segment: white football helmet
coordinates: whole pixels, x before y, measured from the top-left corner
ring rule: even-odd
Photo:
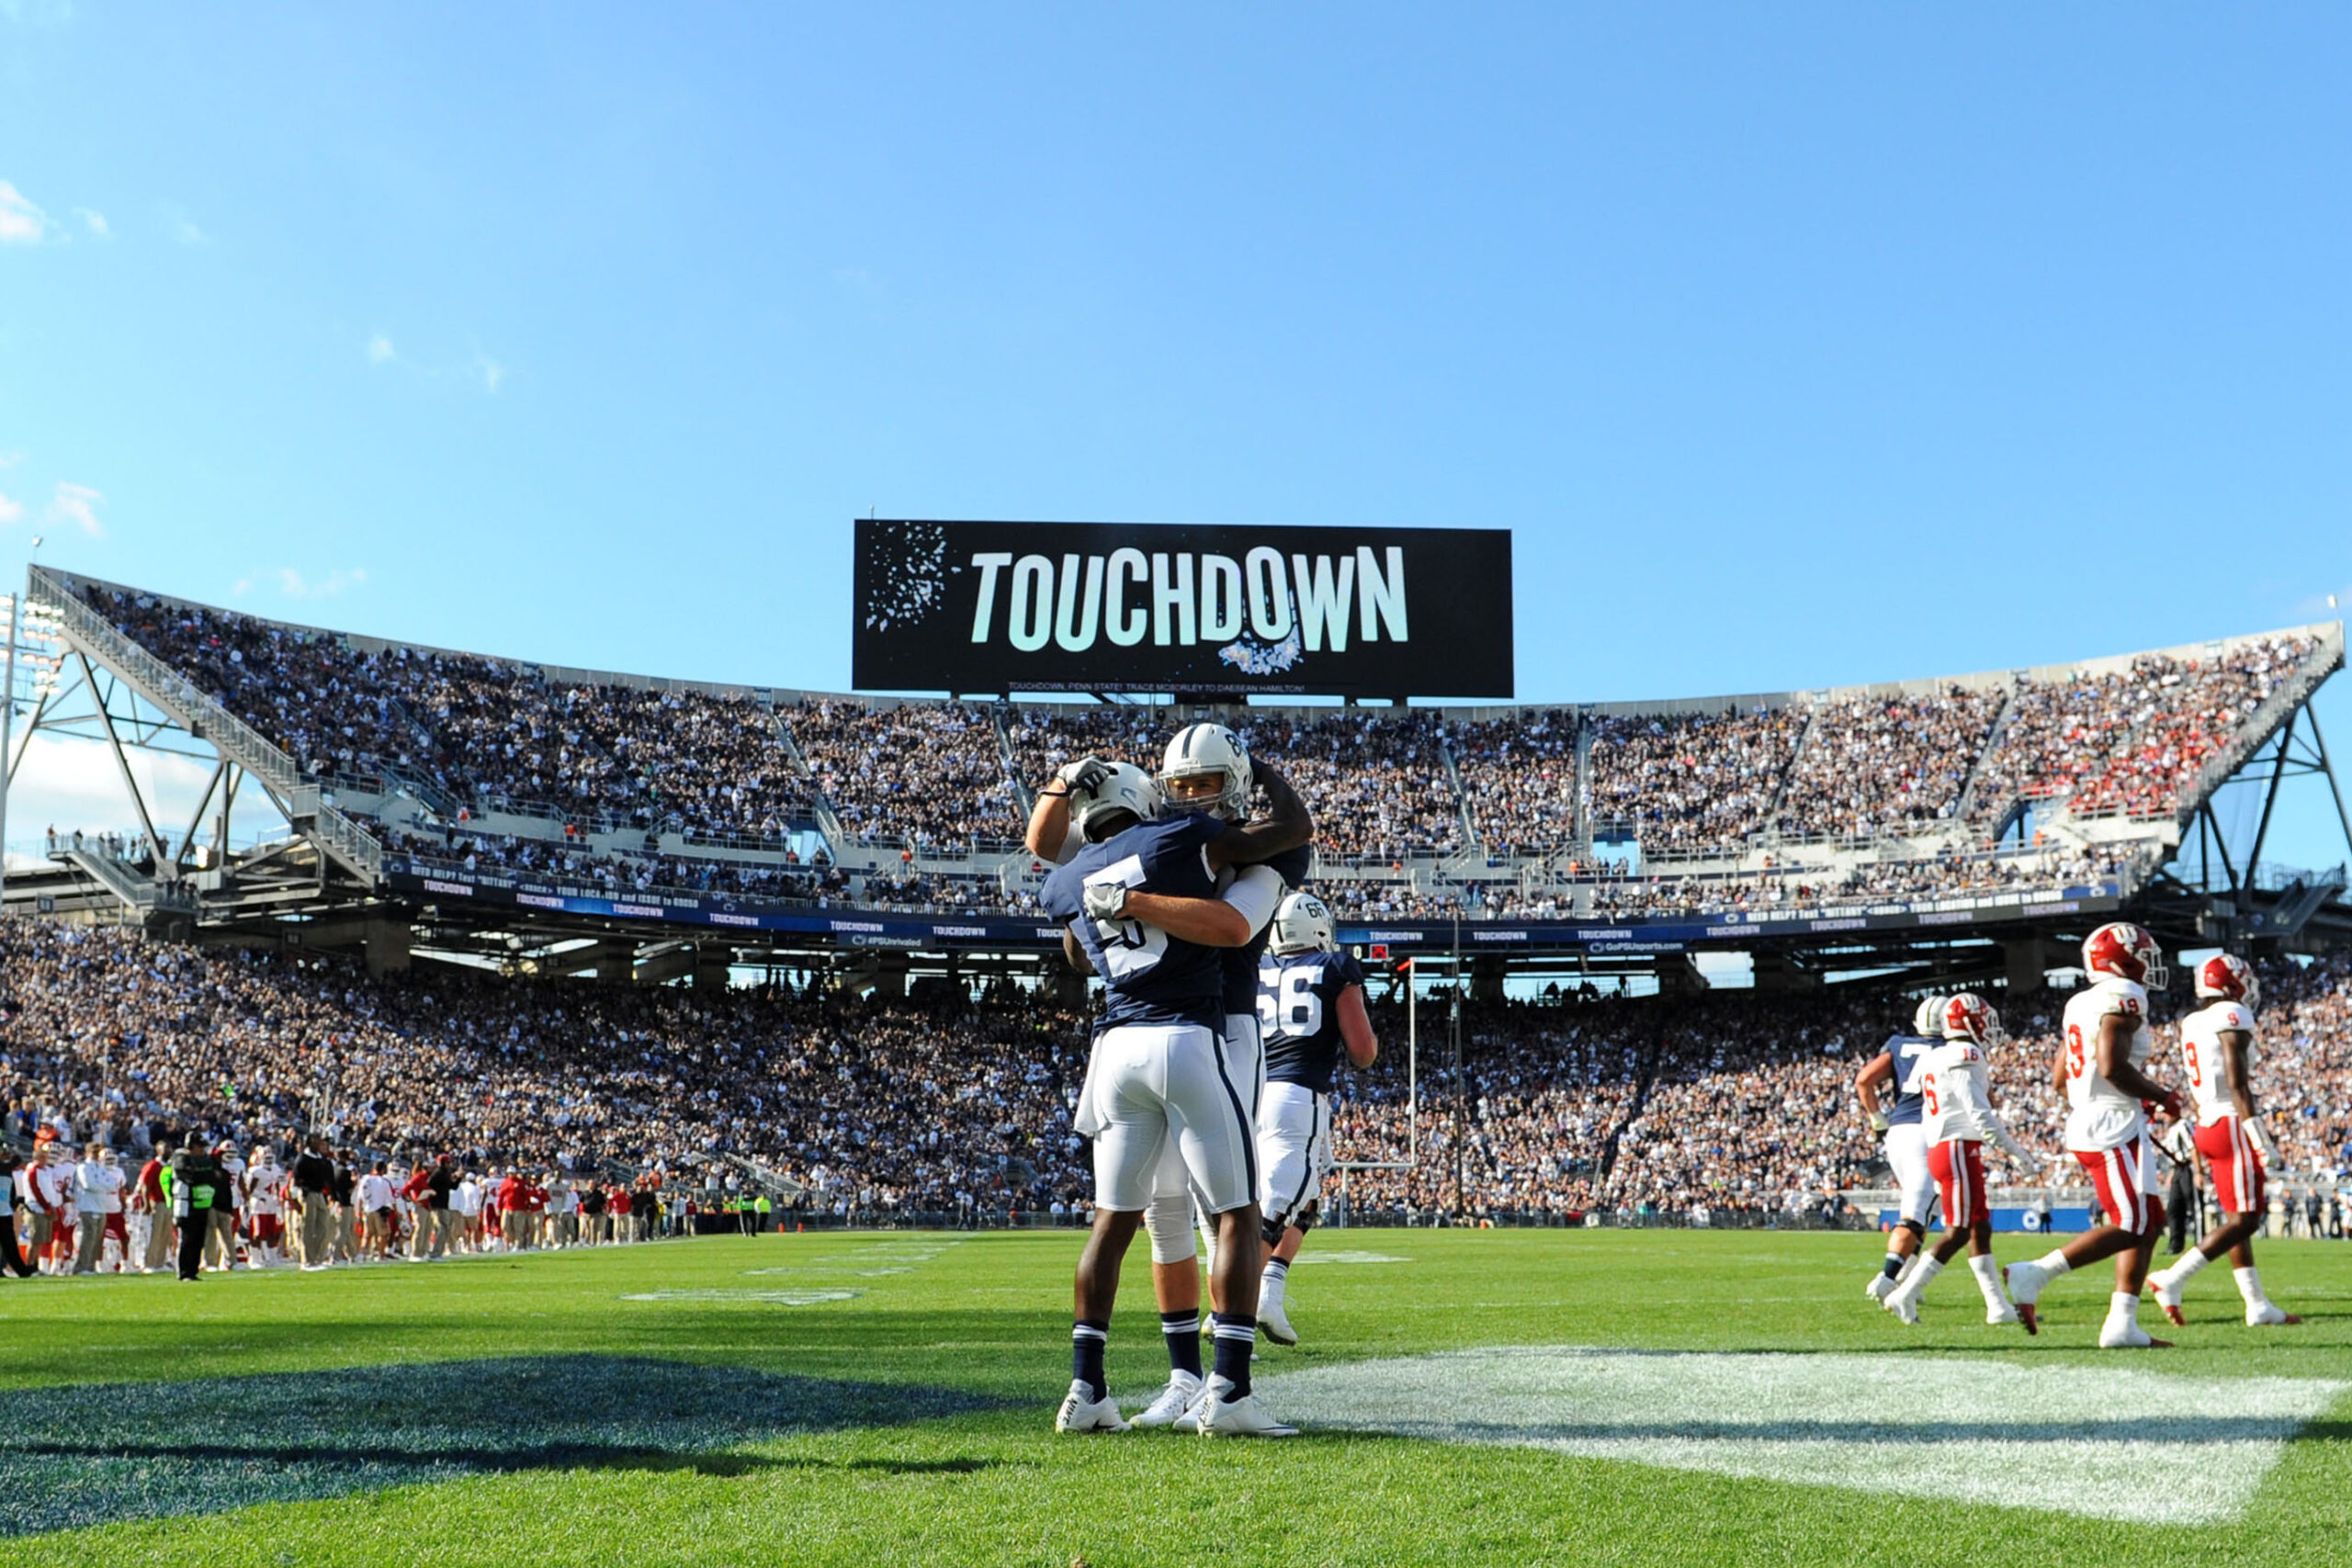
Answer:
[[[1184,727],[1168,742],[1158,779],[1165,801],[1182,808],[1202,810],[1228,820],[1239,820],[1247,815],[1255,773],[1245,749],[1234,732],[1219,724],[1203,722]],[[1170,787],[1175,781],[1206,775],[1220,776],[1223,782],[1216,796],[1188,796]]]
[[[1916,1037],[1942,1038],[1945,1033],[1945,1010],[1946,998],[1931,995],[1920,1000],[1915,1011],[1913,1033]]]
[[[1276,953],[1337,950],[1335,921],[1329,908],[1318,897],[1309,892],[1295,891],[1285,896],[1276,908],[1270,926],[1269,948]]]
[[[1104,776],[1090,790],[1071,790],[1069,812],[1071,823],[1084,842],[1098,842],[1114,836],[1106,820],[1114,813],[1129,812],[1138,823],[1157,819],[1160,810],[1160,792],[1151,777],[1132,763],[1107,763]]]

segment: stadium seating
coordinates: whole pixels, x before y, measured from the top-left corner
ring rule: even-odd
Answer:
[[[926,1002],[736,989],[605,987],[432,971],[373,981],[342,960],[164,945],[122,931],[21,919],[0,924],[0,1008],[8,1050],[0,1066],[13,1128],[45,1120],[127,1147],[156,1125],[253,1139],[322,1123],[385,1154],[456,1151],[476,1164],[664,1166],[738,1155],[873,1211],[1040,1210],[1081,1204],[1089,1190],[1085,1146],[1069,1126],[1090,1034],[1085,1016],[1011,987]],[[1597,1208],[1669,1214],[1703,1201],[1722,1213],[1813,1212],[1834,1191],[1883,1181],[1877,1148],[1851,1100],[1851,1077],[1908,1011],[1902,997],[1775,998],[1736,991],[1696,998],[1466,1005],[1459,1076],[1425,1006],[1418,1168],[1351,1173],[1355,1203],[1556,1216]],[[2352,954],[2267,968],[2256,1083],[2296,1182],[2352,1168]],[[1374,978],[1372,1019],[1385,1048],[1374,1068],[1345,1077],[1333,1120],[1337,1156],[1346,1161],[1400,1162],[1408,1151],[1403,1010]],[[2054,1150],[2063,1111],[2048,1084],[2060,995],[2002,1000],[2015,1041],[1996,1054],[1996,1087],[2009,1123],[2027,1143]],[[2180,1078],[2169,1021],[2160,1018],[2159,1077]],[[2011,1174],[1989,1150],[1996,1186]]]
[[[1488,919],[1552,912],[1600,917],[1788,905],[1842,892],[1884,897],[2143,873],[2159,862],[2158,837],[2248,751],[2281,688],[2306,689],[2338,659],[2333,641],[2294,631],[2063,669],[1719,704],[1498,709],[1248,709],[1233,715],[1252,751],[1279,762],[1316,811],[1320,874],[1343,913]],[[1168,707],[792,697],[624,677],[597,677],[290,626],[96,582],[79,583],[85,601],[264,734],[392,844],[425,857],[519,868],[569,863],[616,887],[720,889],[780,897],[833,896],[905,904],[912,875],[962,907],[1018,907],[1034,882],[1018,847],[1029,791],[1069,759],[1091,753],[1152,765],[1180,716]],[[797,861],[856,873],[820,890]]]

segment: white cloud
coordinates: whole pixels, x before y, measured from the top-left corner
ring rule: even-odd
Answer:
[[[0,527],[20,521],[24,513],[23,503],[10,498],[4,493],[0,493]]]
[[[474,367],[475,372],[480,378],[487,393],[496,394],[507,373],[505,367],[499,362],[486,355],[477,355]]]
[[[368,363],[381,365],[396,358],[396,350],[391,341],[385,334],[378,333],[370,336],[364,350]]]
[[[250,577],[244,577],[236,581],[231,589],[232,596],[241,598],[250,592],[254,584],[254,580]]]
[[[6,468],[23,460],[23,453],[12,451],[10,452],[0,452],[0,468]]]
[[[165,204],[159,209],[172,240],[183,245],[200,246],[209,243],[209,237],[177,204]]]
[[[0,243],[39,244],[47,237],[53,226],[47,215],[8,181],[0,181]]]
[[[92,237],[99,239],[108,239],[112,237],[110,225],[103,214],[91,209],[76,207],[73,209]]]
[[[102,493],[87,486],[61,481],[56,486],[47,512],[47,520],[53,525],[70,523],[92,537],[103,537],[105,533],[103,523],[96,514],[96,509],[106,502]]]
[[[46,829],[53,827],[61,832],[140,831],[140,820],[109,749],[100,741],[43,732],[30,738],[10,793],[9,837],[24,852],[42,853]],[[159,828],[178,840],[210,778],[211,764],[185,755],[133,749],[128,753],[133,775],[146,795]],[[251,806],[254,819],[235,823],[236,840],[243,843],[250,833],[277,831],[278,817],[258,790],[240,793],[235,809],[241,818]]]
[[[297,569],[282,568],[277,572],[281,592],[289,598],[312,599],[334,597],[366,581],[367,574],[364,569],[333,570],[317,581],[308,581]],[[251,583],[249,578],[237,586],[241,593]]]

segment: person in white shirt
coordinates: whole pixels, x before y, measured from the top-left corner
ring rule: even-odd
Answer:
[[[1926,1054],[1917,1071],[1928,1164],[1938,1183],[1947,1225],[1946,1234],[1886,1297],[1884,1306],[1905,1323],[1917,1323],[1920,1294],[1964,1245],[1985,1303],[1988,1325],[2025,1322],[2007,1295],[1992,1246],[1992,1228],[1982,1150],[1984,1141],[1996,1141],[2018,1164],[2039,1168],[2041,1158],[2018,1145],[1991,1104],[1988,1053],[2004,1039],[1997,1015],[1980,996],[1962,991],[1943,1002],[1942,1043]]]
[[[2213,1260],[2229,1256],[2249,1326],[2295,1325],[2302,1321],[2267,1298],[2250,1245],[2267,1210],[2267,1163],[2278,1158],[2276,1142],[2256,1111],[2251,1079],[2258,981],[2249,964],[2224,953],[2209,959],[2199,968],[2195,990],[2208,1004],[2181,1022],[2181,1044],[2197,1114],[2194,1151],[2205,1158],[2224,1224],[2168,1268],[2149,1276],[2156,1300],[2172,1322],[2183,1325],[2182,1300],[2186,1283]]]
[[[361,1212],[365,1255],[380,1263],[387,1259],[391,1221],[398,1197],[397,1190],[387,1174],[385,1161],[377,1160],[368,1173],[359,1178],[355,1188],[355,1201]]]
[[[114,1267],[119,1272],[123,1174],[103,1145],[92,1142],[85,1147],[84,1159],[73,1168],[74,1199],[80,1231],[73,1273],[85,1274],[97,1271],[104,1258],[104,1245],[111,1228],[117,1246]]]
[[[2052,1079],[2071,1105],[2065,1126],[2066,1145],[2093,1180],[2106,1221],[2038,1260],[2011,1266],[2007,1283],[2014,1303],[2030,1324],[2037,1317],[2040,1293],[2050,1280],[2109,1257],[2115,1258],[2115,1284],[2098,1343],[2103,1348],[2168,1348],[2138,1325],[2139,1301],[2164,1224],[2165,1206],[2154,1181],[2146,1106],[2154,1104],[2177,1119],[2183,1109],[2178,1094],[2150,1077],[2144,1070],[2154,1041],[2148,1020],[2148,991],[2169,983],[2161,950],[2149,931],[2130,922],[2111,922],[2094,931],[2083,945],[2084,969],[2091,984],[2068,999],[2063,1017],[2063,1037]]]

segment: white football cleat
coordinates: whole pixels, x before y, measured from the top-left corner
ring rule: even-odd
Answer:
[[[1905,1325],[1917,1325],[1919,1316],[1917,1297],[1910,1292],[1898,1291],[1890,1294],[1883,1303],[1887,1310]]]
[[[1176,1427],[1196,1405],[1203,1393],[1203,1381],[1190,1372],[1177,1371],[1171,1372],[1169,1382],[1154,1401],[1128,1423],[1132,1427],[1146,1429]]]
[[[1098,1401],[1093,1398],[1090,1387],[1083,1381],[1074,1380],[1057,1414],[1054,1428],[1058,1432],[1073,1434],[1101,1431],[1117,1432],[1128,1430],[1128,1424],[1121,1416],[1114,1401],[1107,1397]]]
[[[1887,1276],[1883,1270],[1872,1276],[1865,1288],[1865,1293],[1868,1298],[1883,1306],[1888,1296],[1897,1286],[1897,1279]]]
[[[2154,1338],[2145,1332],[2135,1320],[2110,1315],[2103,1325],[2098,1340],[2100,1348],[2171,1348],[2170,1342]]]
[[[2027,1262],[2007,1265],[2001,1269],[2007,1292],[2018,1310],[2021,1321],[2030,1334],[2038,1333],[2038,1297],[2051,1277],[2039,1264]]]
[[[1206,1383],[1195,1417],[1200,1433],[1207,1437],[1288,1438],[1298,1435],[1298,1428],[1275,1422],[1260,1405],[1254,1393],[1228,1399],[1234,1385],[1231,1381],[1213,1374]]]
[[[2170,1322],[2176,1325],[2186,1325],[2186,1320],[2181,1310],[2184,1295],[2184,1287],[2181,1282],[2168,1280],[2161,1272],[2149,1275],[2148,1281],[2154,1299]]]
[[[1258,1327],[1274,1343],[1287,1348],[1296,1346],[1298,1338],[1287,1317],[1282,1294],[1277,1293],[1261,1299],[1257,1320]]]
[[[2014,1306],[2007,1303],[1995,1306],[1988,1303],[1985,1321],[1988,1325],[1999,1326],[2017,1325],[2023,1320]]]
[[[2302,1321],[2299,1315],[2288,1313],[2274,1303],[2265,1301],[2260,1306],[2248,1308],[2245,1320],[2249,1326],[2297,1325]]]

